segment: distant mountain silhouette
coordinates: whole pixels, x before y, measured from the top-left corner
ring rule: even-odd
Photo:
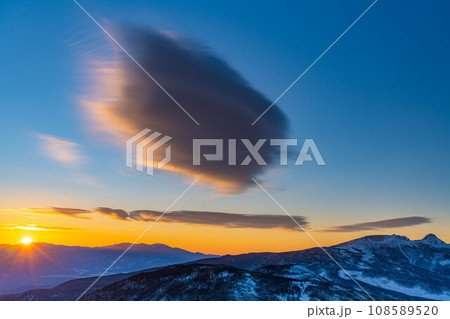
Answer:
[[[101,247],[85,247],[56,245],[44,243],[33,243],[29,245],[0,245],[0,294],[15,293],[31,289],[52,287],[71,279],[100,275],[130,244],[126,243]],[[209,256],[204,254],[195,253],[161,244],[148,245],[144,244],[136,244],[108,271],[108,274],[128,273],[150,268],[166,266],[173,264],[189,262]]]

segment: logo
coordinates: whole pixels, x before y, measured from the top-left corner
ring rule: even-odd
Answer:
[[[262,166],[269,165],[264,156],[267,156],[267,152],[261,152],[262,147],[266,145],[275,149],[269,153],[272,157],[278,149],[279,157],[279,165],[284,166],[288,165],[289,158],[288,154],[294,154],[288,151],[289,147],[293,148],[300,146],[297,139],[259,139],[253,144],[249,139],[192,139],[192,166],[199,166],[202,162],[215,161],[223,161],[226,165],[233,166],[239,165],[246,166],[253,162],[257,165]],[[155,168],[160,169],[171,161],[171,145],[155,154],[158,149],[173,138],[158,132],[152,132],[150,129],[146,128],[129,139],[126,143],[126,165],[131,168],[135,165],[136,170],[143,172],[146,166],[145,173],[152,176]],[[301,166],[306,162],[316,162],[317,165],[322,166],[326,165],[313,139],[305,139],[299,151],[294,166]],[[238,160],[237,155],[237,148],[244,152],[245,158]],[[224,148],[227,148],[227,155],[224,154]],[[275,158],[271,157],[272,165]],[[156,157],[163,159],[155,161]],[[215,151],[210,151],[212,147]]]
[[[162,134],[158,132],[154,132],[148,135],[151,131],[150,129],[146,128],[129,139],[126,143],[126,165],[131,168],[133,168],[133,159],[135,159],[136,165],[136,170],[144,172],[144,166],[146,166],[146,173],[152,176],[154,167],[161,168],[171,161],[171,147],[170,145],[165,148],[165,157],[157,163],[154,162],[154,152],[173,138],[169,136],[164,136],[157,140]]]
[[[201,163],[202,154],[205,161],[226,161],[228,165],[238,165],[247,166],[253,159],[257,165],[263,166],[268,165],[266,161],[260,153],[260,150],[267,141],[267,139],[259,139],[254,145],[249,139],[240,139],[242,140],[232,139],[227,140],[219,139],[193,139],[193,165],[199,166]],[[325,162],[322,157],[313,139],[305,139],[294,165],[299,166],[303,165],[306,161],[313,161],[312,154],[318,166],[324,166]],[[275,147],[279,149],[280,160],[279,165],[284,166],[288,165],[288,146],[298,146],[298,139],[269,139],[270,146]],[[238,163],[236,153],[237,143],[242,143],[241,149],[245,148],[248,154],[242,162]],[[201,146],[212,146],[216,149],[214,153],[204,154],[201,150]],[[224,142],[228,142],[228,158],[224,160]]]

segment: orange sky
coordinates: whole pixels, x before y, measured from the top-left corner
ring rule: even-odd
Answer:
[[[20,243],[23,237],[28,236],[36,242],[45,242],[66,245],[95,246],[109,245],[124,242],[132,242],[152,223],[114,220],[101,216],[95,216],[91,219],[83,219],[57,215],[28,213],[10,211],[0,213],[0,243]],[[157,222],[143,237],[140,242],[149,244],[156,243],[163,243],[173,247],[177,247],[191,251],[216,254],[237,254],[241,253],[270,251],[274,252],[298,250],[317,246],[310,238],[300,230],[292,231],[277,229],[226,228],[214,226],[199,226]],[[368,235],[379,234],[398,234],[405,235],[412,239],[420,239],[428,233],[433,232],[444,241],[448,241],[445,228],[435,224],[427,224],[414,227],[394,228],[383,231],[349,232],[342,233],[322,232],[313,229],[309,229],[310,234],[320,243],[325,246]]]

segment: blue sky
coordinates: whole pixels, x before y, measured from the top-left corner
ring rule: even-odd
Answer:
[[[313,138],[327,163],[325,167],[307,165],[274,170],[265,176],[274,195],[290,212],[307,216],[315,227],[414,215],[425,216],[449,226],[450,152],[449,148],[450,126],[449,53],[450,47],[449,2],[444,0],[428,1],[380,1],[277,103],[291,121],[291,138]],[[84,87],[82,50],[74,43],[88,37],[92,46],[105,47],[108,43],[103,32],[70,0],[44,4],[31,1],[3,1],[0,5],[0,30],[3,43],[0,50],[0,92],[2,104],[0,127],[2,154],[0,161],[0,207],[12,208],[54,206],[90,208],[98,206],[119,207],[125,209],[165,209],[175,197],[185,189],[191,179],[164,172],[151,177],[128,170],[124,164],[125,153],[92,136],[79,104]],[[209,47],[239,72],[259,91],[273,101],[370,5],[371,1],[277,1],[273,2],[193,1],[96,1],[79,1],[93,16],[106,25],[124,23],[178,32]],[[207,188],[198,185],[178,205],[183,209],[257,213],[279,213],[278,208],[270,203],[264,194],[253,191],[241,195],[217,196]],[[38,134],[45,134],[76,143],[82,159],[73,167],[49,159],[42,150]]]

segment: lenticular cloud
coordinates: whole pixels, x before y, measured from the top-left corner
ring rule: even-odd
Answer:
[[[235,70],[205,47],[165,32],[132,28],[119,29],[115,34],[118,40],[143,68],[198,121],[198,125],[182,111],[166,93],[127,56],[114,43],[115,59],[93,63],[95,81],[88,98],[85,102],[90,118],[94,120],[95,128],[105,131],[115,137],[116,141],[123,145],[127,139],[143,129],[148,128],[171,137],[172,160],[164,169],[190,176],[200,177],[200,181],[211,185],[222,192],[240,192],[252,183],[251,178],[260,175],[267,166],[258,166],[253,160],[247,165],[239,165],[248,154],[242,143],[237,143],[237,165],[229,166],[227,161],[203,161],[199,167],[192,164],[192,139],[197,138],[220,139],[249,139],[254,144],[259,139],[284,138],[288,125],[287,119],[275,104],[254,126],[250,125],[272,102],[257,91]],[[268,145],[261,148],[260,153],[269,165],[277,158],[272,149]],[[225,140],[224,159],[228,156],[227,144]],[[163,158],[164,154],[155,155]]]

